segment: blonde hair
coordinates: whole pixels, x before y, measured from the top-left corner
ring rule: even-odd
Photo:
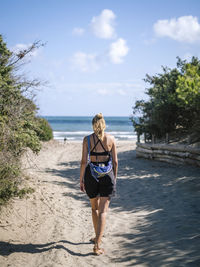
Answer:
[[[92,121],[93,128],[94,132],[100,140],[103,140],[104,135],[104,131],[106,127],[106,124],[104,119],[102,113],[99,113],[95,115]]]

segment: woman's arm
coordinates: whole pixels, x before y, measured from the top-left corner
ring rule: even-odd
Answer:
[[[118,160],[116,146],[116,142],[114,136],[113,139],[113,144],[111,152],[112,152],[112,158],[114,173],[115,179],[117,178],[118,166]]]
[[[87,138],[85,137],[83,141],[82,150],[82,157],[81,161],[80,174],[80,188],[82,192],[85,192],[84,184],[83,180],[86,166],[87,166],[88,150],[87,142]]]

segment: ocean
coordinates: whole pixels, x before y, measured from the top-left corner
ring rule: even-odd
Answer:
[[[84,136],[90,135],[93,131],[92,126],[92,117],[87,116],[43,116],[49,123],[53,130],[54,139],[60,140],[64,140],[65,137],[68,140],[82,140]],[[128,117],[104,117],[106,124],[106,132],[111,134],[118,140],[136,140],[136,134],[134,133],[134,129],[132,123]]]

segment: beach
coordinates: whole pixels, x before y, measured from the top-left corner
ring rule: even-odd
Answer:
[[[92,251],[94,245],[89,241],[94,235],[91,217],[91,210],[88,198],[79,188],[80,159],[82,146],[81,141],[68,141],[64,143],[54,140],[42,144],[42,149],[37,156],[28,150],[24,155],[22,161],[24,176],[24,184],[33,188],[35,192],[22,199],[16,198],[3,208],[0,215],[0,267],[17,267],[26,266],[30,267],[93,266],[200,266],[200,260],[200,168],[191,166],[180,166],[136,158],[135,153],[135,141],[118,141],[117,146],[119,165],[117,184],[117,194],[111,201],[107,216],[106,227],[103,239],[102,246],[105,250],[105,255],[95,256]]]

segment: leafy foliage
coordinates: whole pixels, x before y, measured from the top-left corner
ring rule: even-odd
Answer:
[[[176,68],[172,69],[166,67],[162,67],[163,73],[152,76],[147,74],[144,81],[151,86],[146,90],[146,94],[150,97],[148,101],[141,100],[136,102],[133,108],[133,116],[139,115],[140,118],[132,117],[132,121],[136,131],[139,135],[146,133],[150,140],[154,134],[157,138],[161,138],[165,137],[166,133],[177,134],[182,134],[193,133],[198,132],[200,127],[199,120],[200,116],[200,62],[197,58],[193,57],[190,63],[183,61],[179,58],[178,59]]]
[[[52,129],[48,122],[48,121],[43,118],[39,118],[39,116],[36,121],[37,125],[37,130],[36,128],[37,135],[40,139],[40,140],[44,141],[48,141],[52,139],[53,138],[53,134]]]
[[[37,109],[36,105],[34,103],[34,89],[39,87],[41,84],[38,80],[28,81],[25,76],[20,76],[18,71],[24,64],[24,57],[36,49],[43,45],[39,41],[35,42],[28,48],[17,53],[9,51],[1,35],[0,36],[0,198],[8,199],[9,196],[16,195],[16,188],[17,178],[20,174],[20,157],[25,149],[29,147],[33,152],[37,153],[40,151],[41,145],[40,140],[51,139],[50,129],[46,126],[46,128],[44,127],[45,123],[42,119],[43,123],[38,123],[39,119],[36,117]]]
[[[177,81],[177,87],[176,91],[180,100],[179,103],[179,107],[180,107],[184,108],[187,112],[187,118],[188,116],[187,124],[188,130],[190,133],[190,142],[192,142],[199,141],[200,137],[200,62],[197,58],[193,57],[191,62],[184,65],[183,72],[178,78]]]

